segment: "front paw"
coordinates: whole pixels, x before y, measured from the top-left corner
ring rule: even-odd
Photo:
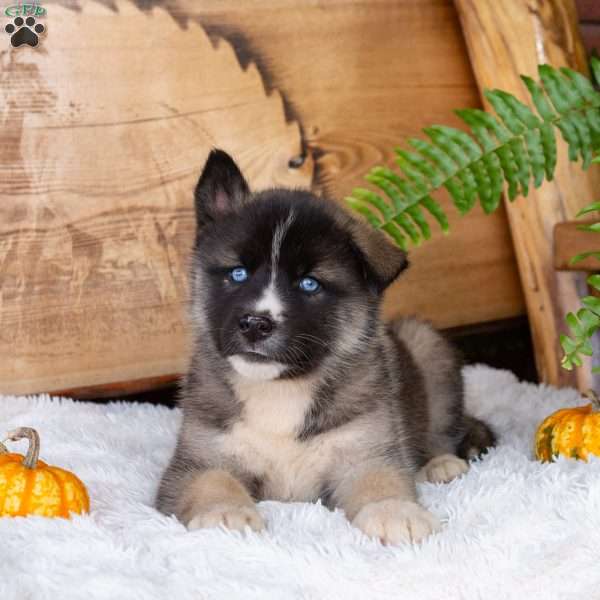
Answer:
[[[259,531],[265,528],[265,523],[263,518],[254,506],[227,504],[224,503],[215,505],[208,510],[192,518],[187,525],[188,530],[216,527],[223,525],[229,529],[243,531],[246,526],[255,531]]]
[[[468,462],[452,454],[444,454],[435,457],[428,462],[421,470],[417,476],[418,482],[427,481],[434,483],[445,483],[467,472],[469,468]]]
[[[352,523],[370,537],[377,537],[385,544],[397,544],[403,542],[415,542],[438,530],[441,526],[439,520],[433,514],[414,502],[391,498],[367,504],[358,512]]]

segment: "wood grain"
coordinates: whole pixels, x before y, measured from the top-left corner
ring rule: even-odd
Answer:
[[[576,5],[578,17],[581,22],[600,22],[600,3],[596,0],[576,0]]]
[[[571,259],[575,256],[582,253],[596,250],[600,250],[600,241],[598,233],[583,231],[577,228],[582,225],[595,223],[597,220],[584,221],[579,221],[559,223],[554,226],[553,244],[554,250],[554,268],[558,270],[596,272],[600,270],[600,261],[593,257],[589,257],[574,264],[571,264]]]
[[[104,398],[119,397],[119,398],[152,390],[160,390],[170,388],[176,384],[179,379],[179,375],[174,374],[119,382],[112,382],[104,384],[69,388],[51,391],[50,395],[57,397],[64,397],[85,400],[91,399],[96,400]]]
[[[220,145],[234,153],[256,187],[280,183],[308,187],[339,200],[353,188],[374,163],[393,163],[393,147],[433,122],[460,125],[452,113],[453,108],[481,105],[452,0],[344,0],[328,3],[298,3],[291,0],[138,1],[140,11],[127,2],[48,1],[48,30],[42,53],[25,47],[2,55],[0,64],[1,156],[0,161],[0,353],[9,352],[11,358],[0,366],[0,391],[29,392],[103,386],[130,379],[134,384],[181,371],[185,363],[185,268],[193,226],[190,202],[193,181],[210,145]],[[418,314],[445,328],[513,317],[525,311],[509,230],[503,210],[488,218],[478,209],[460,219],[444,194],[440,200],[450,216],[452,235],[441,235],[411,252],[411,268],[386,296],[385,315]]]
[[[224,40],[215,48],[201,28],[192,22],[185,31],[163,10],[142,13],[130,3],[120,2],[118,14],[92,2],[76,13],[54,5],[43,51],[23,46],[0,54],[0,357],[0,393],[23,393],[58,390],[153,378],[183,371],[186,358],[186,268],[194,231],[191,192],[207,153],[217,143],[234,154],[256,187],[271,185],[309,186],[313,175],[310,159],[299,169],[290,169],[287,161],[302,152],[298,125],[285,119],[283,103],[277,91],[267,95],[256,67],[241,69],[232,48]]]
[[[590,365],[568,372],[560,368],[559,332],[566,332],[564,317],[566,313],[579,307],[579,296],[585,293],[585,282],[580,274],[555,271],[553,267],[552,244],[552,231],[555,224],[573,218],[578,210],[593,199],[598,189],[598,173],[593,169],[584,174],[579,164],[568,163],[565,146],[561,141],[555,180],[530,193],[529,197],[506,204],[531,326],[539,375],[543,381],[559,385],[577,385],[582,390],[590,387],[592,380]],[[549,63],[557,67],[565,65],[581,71],[587,71],[586,55],[578,32],[576,11],[572,0],[504,0],[500,3],[495,0],[455,0],[460,16],[472,63],[480,89],[497,87],[513,93],[526,102],[529,97],[518,75],[522,73],[537,78],[537,63]]]

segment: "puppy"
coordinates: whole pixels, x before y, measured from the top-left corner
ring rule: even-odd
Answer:
[[[450,345],[429,325],[410,319],[384,324],[380,318],[382,294],[408,264],[405,253],[388,242],[383,233],[361,222],[332,202],[320,199],[304,190],[273,189],[253,194],[237,166],[228,154],[217,150],[211,152],[195,191],[197,230],[190,275],[193,352],[179,392],[183,418],[175,453],[163,477],[155,505],[166,514],[174,514],[190,529],[223,525],[233,529],[261,529],[266,525],[255,504],[258,500],[314,501],[319,497],[326,506],[343,508],[348,519],[366,534],[391,544],[418,540],[440,528],[439,520],[417,502],[416,481],[446,482],[467,470],[467,459],[495,441],[488,426],[464,414],[460,362]]]

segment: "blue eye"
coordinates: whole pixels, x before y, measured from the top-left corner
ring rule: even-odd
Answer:
[[[321,284],[315,279],[311,277],[305,277],[300,280],[299,284],[299,288],[304,292],[309,294],[313,294],[320,290]]]
[[[229,276],[232,281],[237,283],[241,283],[247,280],[249,276],[248,271],[243,267],[235,267],[230,271]]]

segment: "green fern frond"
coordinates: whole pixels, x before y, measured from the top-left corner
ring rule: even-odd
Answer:
[[[592,356],[593,350],[591,339],[600,328],[600,298],[593,296],[585,296],[582,300],[583,307],[575,313],[568,313],[566,320],[572,336],[560,335],[560,342],[565,354],[560,362],[564,369],[570,370],[575,366],[582,366],[582,356]],[[591,275],[587,280],[589,285],[600,292],[600,275]],[[592,371],[599,372],[600,368],[596,367]]]
[[[595,296],[586,296],[581,300],[582,308],[575,313],[568,313],[566,320],[572,336],[561,335],[560,342],[564,352],[561,364],[565,369],[570,370],[575,366],[582,366],[582,355],[591,356],[593,351],[591,340],[593,336],[600,328],[600,298]],[[600,269],[600,250],[596,250],[582,253],[572,258],[570,262],[573,264],[588,257],[593,257],[599,260]],[[579,211],[578,216],[581,216],[600,211],[600,202],[592,202]],[[600,291],[600,275],[595,274],[588,277],[587,282],[593,288]],[[586,227],[585,230],[600,234],[600,221]],[[600,372],[600,367],[595,367],[592,372]],[[596,157],[592,162],[600,162],[600,157]]]
[[[377,165],[367,174],[366,179],[374,189],[356,188],[346,200],[350,207],[364,215],[372,226],[382,229],[402,248],[429,238],[431,233],[426,216],[429,212],[445,233],[448,229],[448,218],[431,194],[445,187],[459,212],[464,215],[479,201],[484,211],[489,214],[498,208],[505,185],[510,201],[520,195],[527,196],[531,185],[536,188],[545,180],[552,180],[556,165],[557,153],[555,133],[556,128],[567,143],[570,161],[581,159],[585,169],[590,165],[594,149],[600,148],[600,95],[588,78],[567,68],[558,69],[543,64],[538,68],[540,83],[524,75],[522,79],[531,97],[536,112],[510,94],[501,90],[486,90],[485,95],[496,114],[476,109],[459,110],[455,112],[469,128],[470,134],[454,128],[439,125],[423,129],[429,140],[415,138],[407,140],[413,150],[395,149],[398,171]],[[600,78],[600,59],[592,58],[592,72]]]

